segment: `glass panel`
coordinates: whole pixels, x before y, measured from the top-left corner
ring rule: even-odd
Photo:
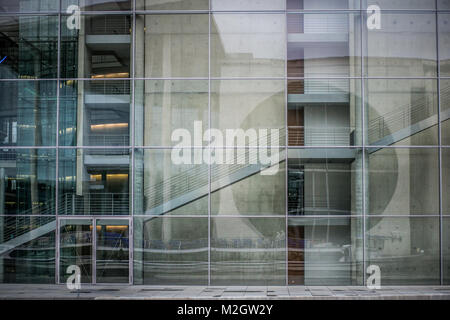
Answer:
[[[0,145],[5,146],[48,146],[55,145],[56,141],[56,95],[57,85],[56,81],[2,81],[0,84],[0,103],[1,107],[0,120]]]
[[[226,143],[228,145],[240,146],[253,145],[262,145],[266,146],[270,139],[270,145],[277,145],[277,140],[280,146],[285,146],[285,96],[284,81],[280,80],[213,80],[211,84],[211,127],[221,131],[223,138],[217,141],[216,146],[224,145],[225,143],[220,141],[226,138],[228,132],[231,136]],[[236,129],[244,129],[248,135],[245,141],[238,139],[232,143],[233,134],[239,134],[231,131]],[[272,144],[272,137],[268,138],[269,133],[275,132],[271,129],[277,129],[279,136],[279,140],[273,135],[274,142]]]
[[[46,283],[53,284],[55,280],[55,218],[51,217],[16,217],[0,216],[0,283]]]
[[[130,151],[127,149],[61,149],[59,155],[59,214],[74,215],[129,215],[130,202],[129,189],[130,179],[129,175],[130,165]]]
[[[122,147],[130,145],[130,106],[131,102],[130,81],[118,80],[113,80],[77,81],[69,80],[62,83],[60,91],[60,145],[67,146],[120,146]]]
[[[211,177],[212,181],[211,188],[211,215],[231,215],[235,216],[244,215],[285,215],[286,206],[285,199],[286,192],[285,181],[285,149],[273,150],[261,148],[262,149],[226,149],[226,155],[227,161],[221,164],[214,163],[211,168]],[[269,155],[268,161],[262,160],[266,157],[265,153]],[[216,150],[216,153],[223,151]]]
[[[450,76],[450,14],[439,14],[438,18],[439,24],[439,47],[440,69],[440,76]],[[450,11],[450,0],[449,3],[449,8],[446,9]]]
[[[206,285],[208,281],[208,218],[166,217],[149,217],[147,218],[134,218],[135,249],[134,258],[134,278],[135,284],[158,285]]]
[[[81,283],[92,283],[92,255],[93,251],[92,244],[93,241],[92,236],[92,219],[62,219],[60,222],[60,283],[66,283],[67,279],[71,274],[66,273],[69,266],[75,265],[79,267],[81,272]]]
[[[341,218],[290,218],[288,224],[288,268],[290,285],[311,285],[315,286],[342,285],[361,285],[363,277],[362,268],[362,238],[361,219],[343,217]]]
[[[325,0],[327,1],[319,0],[287,0],[287,10],[306,10],[339,9],[359,9],[360,7],[359,0]]]
[[[347,149],[339,148],[337,149],[290,149],[288,163],[288,211],[290,215],[362,215],[362,153],[361,149]]]
[[[97,79],[108,78],[130,78],[131,37],[132,29],[131,16],[127,15],[96,15],[94,16],[83,16],[80,18],[79,27],[72,25],[73,17],[61,17],[61,28],[61,78],[93,78]]]
[[[208,77],[208,39],[209,21],[208,14],[176,14],[168,15],[138,15],[136,18],[136,55],[135,68],[137,77],[153,78],[164,77]]]
[[[339,79],[306,79],[302,80],[288,80],[288,122],[289,146],[339,146],[362,145],[361,124],[361,80]]]
[[[368,174],[367,178],[368,188],[368,198],[366,202],[368,213],[374,215],[439,215],[439,172],[438,149],[430,148],[414,148],[410,149],[402,148],[386,148],[382,149],[374,148],[370,148],[367,155],[368,161]]]
[[[192,141],[181,141],[181,143],[186,142],[190,145],[199,146],[203,146],[203,135],[208,128],[209,124],[208,105],[208,81],[204,80],[148,80],[144,81],[136,81],[135,92],[136,92],[135,105],[135,123],[136,145],[155,146],[171,146],[177,144],[177,140],[172,138],[173,134],[180,130],[188,133]],[[196,138],[200,130],[200,141]]]
[[[438,10],[450,10],[450,0],[438,0]]]
[[[57,16],[2,16],[0,19],[0,78],[5,79],[5,78],[12,79],[19,78],[23,79],[48,78],[56,78],[57,74],[57,57],[58,35]]]
[[[441,118],[440,116],[441,124],[441,135],[443,145],[450,145],[450,79],[440,79],[440,86]]]
[[[285,74],[285,52],[286,48],[285,19],[285,15],[277,14],[213,14],[211,24],[211,77],[283,77]]]
[[[286,218],[221,218],[217,217],[211,219],[211,285],[285,285],[286,267]]]
[[[176,1],[170,0],[136,0],[136,10],[209,10],[209,0],[180,0]]]
[[[129,226],[128,220],[112,220],[98,219],[96,223],[96,235],[97,239],[96,246],[96,283],[129,283]]]
[[[285,6],[285,0],[248,0],[244,1],[240,0],[225,0],[227,1],[219,0],[211,0],[211,9],[217,11],[247,11],[280,10],[284,10]]]
[[[288,40],[288,47],[287,51],[288,65],[288,77],[336,77],[359,76],[361,68],[361,37],[360,16],[357,14],[322,14],[287,14]]]
[[[50,12],[58,10],[58,4],[59,0],[0,0],[0,7],[2,12]]]
[[[41,215],[55,215],[55,173],[56,167],[54,150],[28,149],[21,149],[15,150],[9,149],[2,149],[0,152],[0,214]]]
[[[425,80],[373,79],[371,80],[366,80],[366,107],[368,120],[367,129],[368,142],[372,145],[380,145],[384,146],[393,144],[400,145],[438,145],[438,140],[437,111],[438,107],[437,92],[437,82],[434,80]]]
[[[442,226],[443,232],[443,277],[444,275],[443,284],[445,285],[449,285],[450,283],[450,218],[448,217],[447,217],[443,219],[443,228]]]
[[[417,9],[432,10],[436,8],[436,0],[362,0],[362,4],[363,8],[367,8],[368,6],[375,5],[379,6],[382,10],[397,9]],[[442,0],[437,0],[440,1]]]
[[[158,150],[153,149],[137,150],[135,154],[136,161],[135,168],[135,215],[208,215],[208,194],[209,190],[208,181],[208,166],[206,162],[194,163],[194,157],[203,153],[203,149],[192,149],[188,149],[178,150],[174,149]],[[182,162],[178,161],[180,152],[188,154],[191,161]]]
[[[131,5],[132,0],[100,0],[102,1],[96,0],[61,0],[61,8],[62,12],[66,12],[68,7],[71,5],[76,5],[80,7],[82,11],[122,11],[131,10],[132,6]],[[143,0],[136,0],[141,1]]]
[[[367,265],[375,265],[380,267],[381,275],[381,285],[438,285],[440,277],[439,250],[439,218],[410,218],[370,217],[367,222]]]
[[[411,77],[426,76],[431,77],[436,76],[437,55],[436,50],[436,19],[434,13],[393,13],[383,12],[381,15],[381,29],[370,29],[364,28],[365,32],[365,69],[368,76],[406,76]]]
[[[443,148],[442,151],[442,196],[443,194],[442,200],[443,204],[442,205],[442,211],[443,215],[450,215],[450,197],[448,196],[450,193],[450,148]]]

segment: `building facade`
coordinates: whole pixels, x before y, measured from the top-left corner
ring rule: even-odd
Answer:
[[[0,0],[0,283],[66,283],[73,265],[80,267],[82,283],[117,283],[170,285],[366,285],[369,266],[379,267],[382,285],[450,284],[450,0]]]

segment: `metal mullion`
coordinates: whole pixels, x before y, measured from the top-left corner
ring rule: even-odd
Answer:
[[[212,285],[211,284],[211,223],[211,195],[212,175],[211,152],[212,148],[210,144],[206,147],[209,149],[208,180],[208,273],[208,286]],[[212,14],[209,10],[208,15],[208,128],[211,128],[211,118],[212,120],[211,111],[211,26]]]
[[[361,110],[361,127],[362,156],[361,177],[361,181],[362,209],[362,252],[362,256],[363,260],[362,265],[362,275],[363,285],[365,285],[367,276],[366,271],[367,258],[366,241],[366,188],[365,169],[366,152],[365,145],[366,141],[365,126],[365,85],[366,85],[364,77],[365,75],[364,62],[365,64],[365,56],[364,43],[367,37],[364,36],[365,30],[363,26],[365,19],[365,13],[361,10],[360,19],[360,62],[361,104],[360,106]]]
[[[288,103],[288,46],[288,30],[287,26],[288,22],[287,16],[288,16],[286,4],[287,1],[285,1],[285,10],[284,14],[285,18],[285,80],[284,78],[285,94],[284,108],[285,116],[285,145],[286,149],[285,156],[285,216],[285,285],[288,286],[289,284],[289,266],[288,227],[289,208],[288,193],[288,170],[289,154],[288,150],[289,144],[289,140],[288,133],[289,135],[288,124],[288,112],[289,108]]]
[[[92,247],[92,251],[91,254],[92,258],[91,269],[92,267],[91,274],[92,284],[95,285],[97,284],[96,278],[97,268],[97,219],[100,219],[96,217],[92,217],[94,218],[91,218],[92,230],[92,236],[91,234],[92,239],[91,243]]]

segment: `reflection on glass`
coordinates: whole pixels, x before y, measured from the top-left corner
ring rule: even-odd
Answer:
[[[285,99],[284,81],[280,80],[212,80],[211,87],[211,127],[220,130],[225,138],[227,129],[242,129],[246,131],[248,129],[256,130],[257,134],[261,133],[262,140],[271,141],[267,136],[274,129],[279,129],[280,142],[279,146],[284,146],[285,110],[286,106]],[[255,138],[250,138],[245,144],[236,140],[235,146],[255,145]],[[261,132],[260,129],[268,129],[267,133]],[[260,143],[258,138],[257,146]],[[266,145],[264,141],[261,145]],[[219,142],[218,145],[224,145]]]
[[[450,10],[450,0],[438,0],[438,10]]]
[[[193,158],[197,155],[202,155],[203,150],[187,148],[178,151],[170,149],[155,149],[137,150],[135,154],[135,215],[208,215],[208,166],[206,162],[195,163]],[[172,160],[181,153],[185,153],[189,155],[191,160],[191,164],[183,163],[176,163]]]
[[[372,215],[439,215],[439,172],[438,149],[430,148],[414,148],[410,149],[402,148],[386,148],[382,149],[374,148],[369,148],[366,158],[368,159],[368,175],[367,179],[368,187],[368,201],[367,205],[368,213]]]
[[[92,283],[92,256],[93,250],[92,245],[93,241],[92,236],[92,219],[62,219],[60,222],[60,282],[65,284],[70,274],[66,273],[68,266],[75,265],[79,267],[81,272],[81,283]]]
[[[129,149],[62,149],[59,154],[59,213],[67,215],[129,215],[130,202],[129,189],[130,179],[129,175],[130,165],[130,160]]]
[[[448,217],[447,217],[443,219],[443,228],[442,226],[443,234],[442,233],[443,240],[443,278],[444,276],[443,283],[445,285],[449,285],[450,283],[450,218]]]
[[[441,118],[440,116],[441,124],[441,136],[443,145],[450,145],[450,79],[440,79],[440,86]]]
[[[285,21],[285,15],[277,14],[213,14],[211,24],[211,77],[283,77],[285,73],[285,52],[286,48]]]
[[[134,218],[135,251],[134,256],[135,261],[134,265],[135,269],[134,274],[135,284],[158,285],[206,285],[208,281],[208,218],[160,217],[150,217],[146,218]]]
[[[55,151],[43,149],[21,149],[17,150],[7,149],[0,150],[0,214],[41,215],[55,215]]]
[[[0,66],[0,78],[7,78],[11,79],[18,78],[24,79],[31,78],[56,78],[57,68],[57,56],[58,36],[57,17],[51,16],[5,16],[0,18],[0,59],[3,60]]]
[[[24,283],[28,284],[35,283],[54,283],[55,279],[55,219],[51,217],[16,217],[0,216],[0,283]]]
[[[58,0],[38,0],[40,1],[32,0],[0,0],[0,7],[3,13],[4,12],[50,12],[58,10]]]
[[[288,42],[287,56],[288,62],[288,77],[330,77],[334,76],[343,77],[360,75],[361,46],[360,33],[361,29],[360,24],[360,16],[356,14],[292,14],[287,14]]]
[[[442,172],[441,170],[442,178],[442,195],[443,195],[442,199],[443,203],[442,210],[443,215],[450,215],[450,197],[448,196],[450,193],[450,148],[443,148],[442,151]]]
[[[434,145],[438,144],[438,140],[437,111],[438,107],[437,90],[437,82],[434,80],[415,80],[374,79],[365,81],[366,89],[366,109],[368,119],[367,130],[368,142],[372,145],[380,145],[384,146],[396,143],[398,145]]]
[[[167,0],[151,1],[145,0],[136,0],[136,10],[209,10],[209,0],[177,0],[179,1]]]
[[[320,10],[324,9],[328,10],[333,9],[331,10],[354,9],[359,9],[360,7],[359,0],[354,1],[344,0],[329,0],[325,1],[309,0],[286,0],[287,4],[287,10]]]
[[[98,219],[96,223],[96,235],[97,239],[96,246],[96,283],[129,283],[129,231],[128,220],[114,220]]]
[[[361,150],[357,149],[340,149],[290,149],[288,163],[288,197],[289,215],[347,215],[362,214],[362,171],[361,173],[362,161]]]
[[[392,9],[397,10],[422,9],[425,10],[432,10],[436,8],[436,0],[422,0],[418,1],[412,0],[402,0],[398,1],[388,0],[362,0],[362,8],[366,8],[372,5],[377,5],[383,10],[388,10]],[[437,1],[443,1],[439,0]]]
[[[380,267],[381,275],[381,285],[435,285],[439,284],[440,275],[439,256],[439,218],[396,218],[382,217],[382,218],[370,217],[367,222],[366,246],[367,254],[367,265],[376,265]]]
[[[342,218],[290,218],[288,224],[288,274],[289,285],[354,285],[361,284],[362,280],[362,249],[361,220],[353,218],[344,217]]]
[[[130,0],[100,0],[102,1],[96,0],[61,0],[61,11],[66,13],[67,8],[72,5],[78,5],[82,11],[124,11],[131,10],[132,6],[131,3],[134,1]],[[142,0],[137,0],[137,2],[144,1]]]
[[[211,9],[217,11],[250,11],[279,10],[284,10],[286,0],[248,0],[244,1],[240,0],[229,0],[225,1],[221,0],[211,0]]]
[[[118,80],[107,80],[79,81],[69,80],[62,83],[60,91],[60,145],[67,146],[119,146],[124,147],[130,145],[130,106],[131,100],[130,85],[130,81]]]
[[[56,81],[2,81],[0,84],[0,103],[1,107],[0,122],[0,145],[7,146],[48,146],[55,145],[56,137],[56,94],[57,86]]]
[[[197,139],[194,139],[196,121],[204,134],[208,127],[208,81],[204,80],[147,80],[145,81],[136,81],[135,90],[135,123],[136,145],[155,146],[170,146],[178,143],[179,141],[172,141],[172,135],[176,129],[184,129],[189,131],[192,145],[201,146],[203,142],[198,143]]]
[[[216,285],[284,285],[286,273],[286,218],[235,218],[217,217],[211,219],[211,284]]]
[[[437,58],[436,45],[436,19],[434,13],[393,13],[383,12],[381,15],[381,29],[370,29],[364,28],[365,32],[365,64],[366,75],[371,76],[404,76],[413,77],[426,76],[431,77],[436,76],[436,62]]]
[[[130,78],[131,34],[131,17],[128,15],[96,15],[94,16],[82,16],[80,19],[80,29],[74,28],[70,25],[72,17],[62,17],[61,26],[61,78],[93,78],[97,79],[110,78]]]
[[[135,68],[137,77],[208,77],[208,37],[209,23],[208,14],[175,14],[171,15],[138,15],[136,18],[136,57]]]

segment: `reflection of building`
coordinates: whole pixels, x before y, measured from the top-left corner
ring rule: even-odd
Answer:
[[[67,29],[67,14],[53,11],[55,0],[47,0],[34,7],[27,1],[0,1],[0,9],[10,14],[0,16],[0,57],[9,56],[0,66],[0,240],[0,282],[65,282],[67,266],[75,263],[82,268],[83,282],[151,284],[239,284],[341,285],[365,283],[364,268],[373,263],[381,267],[382,284],[448,284],[449,203],[448,94],[449,13],[431,11],[436,1],[366,1],[332,0],[208,1],[136,0],[136,8],[128,0],[63,1],[62,7],[76,3],[82,10],[80,30]],[[185,129],[195,137],[194,122],[201,122],[204,129],[279,129],[279,138],[265,137],[236,146],[236,162],[227,164],[175,164],[171,159],[173,130]],[[263,164],[238,163],[243,154],[247,160],[256,153],[253,145],[279,153],[278,171],[272,175],[260,174],[267,169]],[[365,29],[366,7],[370,4],[397,11],[381,12],[381,30]],[[212,148],[203,140],[193,140],[196,152],[207,155]],[[448,9],[446,1],[438,1],[441,9]],[[30,11],[40,11],[43,15],[31,16]]]

